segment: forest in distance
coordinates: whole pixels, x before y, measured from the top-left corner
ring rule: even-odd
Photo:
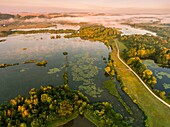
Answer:
[[[95,22],[73,22],[74,18],[91,17],[99,17],[103,20],[107,16],[109,22],[112,22],[109,18],[116,15],[96,14],[82,13],[80,17],[71,13],[66,14],[58,13],[53,13],[46,15],[26,15],[0,14],[0,24],[1,22],[0,38],[1,57],[6,53],[6,57],[0,59],[0,74],[8,75],[10,73],[16,74],[20,79],[19,75],[25,75],[26,78],[35,71],[37,77],[32,77],[27,81],[42,80],[51,84],[45,84],[31,88],[27,93],[23,95],[19,93],[18,96],[6,97],[6,101],[2,101],[0,107],[0,126],[5,127],[43,127],[47,126],[52,127],[59,126],[68,127],[76,127],[75,121],[79,116],[90,121],[89,126],[106,127],[136,127],[134,126],[144,127],[169,126],[170,107],[166,106],[170,104],[170,40],[169,31],[170,27],[169,23],[162,23],[157,21],[150,23],[135,23],[136,16],[120,20],[118,24],[130,26],[123,31],[119,27],[111,26]],[[5,52],[10,43],[16,37],[16,45],[11,52],[12,57],[15,55],[19,57],[15,59],[10,57],[10,53]],[[131,28],[138,30],[145,30],[156,33],[156,35],[147,32],[144,34],[133,33],[135,34],[124,34],[125,31],[131,30]],[[165,103],[160,101],[150,93],[136,76],[132,72],[128,67],[132,69],[155,95]],[[122,60],[127,64],[125,66],[118,57],[118,52]],[[34,22],[35,19],[42,19],[43,22]],[[161,68],[160,72],[152,71],[157,68]],[[152,61],[150,66],[146,64],[148,60]],[[2,76],[0,85],[5,85],[2,81],[4,81]],[[42,46],[41,49],[34,47],[36,45]],[[69,125],[69,121],[74,121],[73,125]],[[16,22],[20,22],[19,26],[15,26]],[[144,17],[150,21],[150,17]],[[72,18],[68,22],[67,17]],[[57,18],[61,18],[63,19],[58,21]],[[54,82],[49,81],[54,78]],[[167,83],[162,83],[164,79]],[[156,19],[153,15],[152,20]],[[15,19],[11,22],[8,20]],[[54,22],[50,22],[52,18]],[[56,18],[55,22],[53,18]],[[30,20],[27,22],[24,20]]]

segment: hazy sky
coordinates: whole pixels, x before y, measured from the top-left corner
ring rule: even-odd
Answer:
[[[170,12],[170,0],[0,0],[0,12],[60,12],[65,11],[63,12],[73,11],[77,11],[104,12],[109,12],[113,11],[118,12],[136,11],[143,12]]]

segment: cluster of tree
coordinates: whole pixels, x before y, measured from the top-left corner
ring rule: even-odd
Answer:
[[[27,15],[25,16],[15,15],[15,18],[20,18],[24,20],[27,19],[40,18],[48,18],[44,15],[42,14],[37,16],[35,15]]]
[[[35,63],[35,65],[40,66],[46,66],[47,63],[49,63],[45,60],[40,61],[34,60],[28,60],[24,62],[21,63],[26,64]]]
[[[42,14],[37,16],[38,15],[30,15],[22,16],[18,14],[14,15],[10,14],[0,13],[0,20],[6,20],[11,18],[20,19],[24,19],[22,20],[35,18],[37,17],[40,18],[46,18],[46,16]]]
[[[170,66],[170,45],[168,45],[167,41],[158,36],[152,36],[145,34],[147,35],[124,35],[120,37],[120,41],[123,41],[127,48],[123,51],[122,56],[125,60],[127,60],[132,57],[138,57],[142,59],[151,59],[155,61],[155,62],[163,65],[164,66]]]
[[[138,57],[134,57],[130,58],[127,62],[128,65],[142,78],[142,80],[152,88],[154,87],[154,86],[157,82],[156,78],[154,77],[152,71],[148,69],[147,68],[142,62],[142,60]]]
[[[0,37],[5,37],[12,34],[14,33],[11,31],[0,31]]]
[[[16,17],[15,16],[10,14],[1,14],[0,12],[0,20],[6,20],[12,18]]]
[[[18,63],[14,63],[16,64],[0,64],[0,68],[5,68],[11,66],[15,66],[20,64]]]
[[[162,37],[168,41],[170,44],[170,29],[169,24],[160,24],[158,25],[154,23],[150,24],[142,23],[138,23],[140,24],[131,24],[132,27],[139,27],[153,32],[158,33],[156,34]]]
[[[30,90],[29,95],[28,97],[19,96],[11,100],[9,104],[4,104],[0,106],[0,126],[9,127],[13,126],[16,127],[22,126],[23,127],[29,126],[33,127],[45,125],[49,122],[51,122],[55,121],[55,118],[58,119],[62,117],[66,117],[67,118],[68,116],[76,111],[82,112],[83,110],[89,102],[87,97],[82,94],[81,92],[77,91],[70,91],[68,84],[63,86],[56,87],[50,86],[46,86],[42,87],[38,90],[34,89],[34,88]]]
[[[69,33],[74,33],[77,31],[75,30],[70,29],[62,30],[64,29],[52,30],[47,30],[43,29],[41,30],[37,30],[23,31],[12,31],[13,34],[29,34],[42,33],[47,33],[56,34]],[[57,35],[56,37],[58,37]]]
[[[46,126],[53,123],[57,120],[64,118],[66,119],[74,113],[77,112],[81,115],[83,115],[86,110],[90,110],[93,114],[94,119],[96,119],[96,121],[100,121],[100,123],[102,126],[112,127],[113,125],[117,126],[124,127],[128,126],[126,122],[123,120],[123,116],[120,114],[115,112],[112,107],[108,102],[105,102],[93,104],[89,104],[89,101],[87,97],[83,95],[80,91],[71,91],[68,85],[66,83],[65,85],[56,87],[54,87],[51,85],[47,86],[43,86],[38,90],[34,88],[29,91],[29,96],[25,97],[19,95],[15,98],[11,100],[9,104],[4,104],[0,105],[0,126],[9,127],[13,126],[14,127],[25,127],[29,126],[34,127]]]
[[[111,76],[112,78],[115,74],[115,67],[114,69],[115,65],[115,62],[113,60],[109,60],[105,68],[105,73]]]
[[[70,29],[62,30],[64,29],[54,30],[47,30],[43,29],[41,30],[37,30],[23,31],[10,31],[12,30],[4,31],[0,31],[0,37],[5,37],[12,34],[29,34],[44,33],[59,34],[68,33],[74,33],[77,31],[75,30]],[[61,37],[57,35],[56,38],[60,38]]]
[[[57,39],[62,37],[59,35],[55,35],[57,36],[50,36],[51,39]]]
[[[138,57],[133,57],[131,58],[127,61],[127,64],[141,77],[144,82],[152,88],[154,93],[161,98],[166,101],[169,102],[168,98],[166,97],[166,93],[163,91],[161,91],[157,89],[153,89],[155,85],[157,82],[157,80],[153,75],[152,71],[147,68],[142,62],[142,60]],[[122,86],[122,88],[125,92],[126,91],[126,87],[124,86]]]
[[[121,33],[118,29],[114,28],[110,28],[102,26],[97,25],[93,25],[91,26],[85,26],[80,28],[77,32],[73,33],[70,35],[66,35],[64,36],[65,38],[80,37],[80,38],[85,40],[100,41],[106,43],[118,37],[118,35],[119,37]]]
[[[170,98],[166,97],[166,95],[165,91],[161,91],[157,89],[154,89],[154,93],[162,99],[168,102],[170,101],[168,99]]]
[[[117,113],[113,110],[112,105],[107,102],[104,102],[100,103],[96,103],[92,106],[91,107],[92,111],[93,109],[93,114],[92,114],[98,121],[99,126],[102,127],[128,127],[128,124],[123,120],[123,116],[121,114]]]

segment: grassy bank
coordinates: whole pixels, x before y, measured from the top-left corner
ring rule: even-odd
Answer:
[[[48,124],[47,127],[56,127],[61,126],[67,123],[72,120],[76,119],[79,115],[79,112],[76,112],[72,114],[66,118],[67,117],[61,118],[59,119],[54,121],[54,122]]]
[[[86,110],[84,114],[84,117],[90,121],[91,122],[98,127],[100,127],[100,121],[99,123],[98,119],[96,119],[93,115],[93,111],[89,110]]]
[[[116,48],[114,48],[111,54],[111,58],[116,62],[116,68],[118,72],[118,73],[121,77],[124,84],[127,88],[127,93],[142,109],[145,113],[147,117],[147,121],[146,125],[147,125],[150,127],[168,127],[170,124],[170,119],[169,121],[170,115],[170,108],[165,105],[155,98],[143,85],[133,73],[118,59],[117,55]],[[122,50],[121,48],[125,47],[121,44],[121,43],[116,40],[120,49],[121,52]],[[113,47],[115,47],[114,43],[113,45],[112,43]]]
[[[110,94],[118,98],[119,102],[125,107],[126,111],[130,114],[132,114],[132,112],[128,105],[124,102],[118,92],[117,87],[116,89],[116,84],[114,84],[112,80],[107,80],[109,81],[105,81],[104,84],[104,88],[108,90]]]

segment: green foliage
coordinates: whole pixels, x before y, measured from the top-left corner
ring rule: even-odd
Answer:
[[[117,113],[113,110],[111,105],[107,102],[103,102],[101,103],[97,103],[93,104],[93,106],[91,110],[89,108],[85,113],[85,117],[88,119],[97,126],[100,127],[111,127],[115,126],[122,127],[128,127],[128,124],[123,120],[123,116],[121,114]]]
[[[55,36],[50,36],[51,39],[55,39]]]
[[[152,71],[146,68],[146,67],[142,62],[142,60],[138,57],[134,57],[130,58],[127,62],[128,65],[142,78],[144,82],[150,86],[152,89],[157,82],[157,80],[153,75]]]
[[[42,33],[47,33],[56,34],[69,33],[75,33],[76,30],[69,29],[63,30],[64,29],[60,29],[58,30],[37,30],[23,31],[12,31],[13,34],[29,34]],[[55,39],[55,36],[54,37]]]
[[[16,17],[14,16],[16,15],[6,14],[0,14],[0,19],[2,20],[6,20],[12,18]]]
[[[46,66],[47,62],[46,60],[44,60],[34,63],[38,66]]]
[[[63,52],[63,55],[68,55],[68,52]]]
[[[68,119],[72,118],[76,118],[78,116],[77,113],[78,111],[80,115],[82,115],[88,111],[92,112],[92,116],[94,120],[95,119],[99,121],[99,125],[110,127],[113,125],[117,125],[121,127],[126,127],[127,125],[123,119],[122,115],[119,114],[114,112],[111,105],[107,102],[97,103],[93,104],[89,104],[89,101],[87,97],[83,95],[80,91],[71,91],[67,88],[69,87],[65,85],[63,86],[54,87],[52,86],[43,86],[38,90],[34,89],[34,88],[30,90],[29,95],[30,96],[25,97],[19,96],[11,100],[10,104],[8,105],[5,104],[0,106],[0,126],[9,126],[28,127],[26,126],[33,127],[40,127],[40,126],[44,127],[48,125],[62,125],[62,123],[68,122],[67,117]],[[65,122],[61,123],[60,119]],[[57,124],[56,123],[58,120]]]
[[[147,69],[144,71],[143,70],[143,74],[142,77],[143,81],[147,83],[147,84],[153,88],[154,86],[157,82],[156,78],[154,77],[151,70]]]
[[[18,63],[14,63],[16,64],[0,64],[0,68],[5,68],[11,66],[15,66],[20,64]]]
[[[164,66],[170,66],[170,47],[167,41],[164,39],[158,36],[152,36],[145,34],[147,35],[125,35],[120,37],[120,40],[124,42],[124,44],[129,48],[124,50],[122,55],[124,58],[126,60],[132,57],[138,57],[144,59],[151,59],[158,63],[163,65]]]
[[[85,112],[82,110],[86,109],[86,105],[89,103],[88,98],[78,91],[70,91],[69,87],[65,85],[63,86],[56,87],[50,86],[46,86],[42,87],[38,90],[34,89],[34,88],[30,90],[29,95],[30,96],[25,97],[19,96],[15,98],[10,101],[10,104],[6,105],[6,104],[0,106],[0,126],[11,126],[18,126],[24,127],[29,126],[34,127],[38,127],[42,125],[44,126],[48,123],[50,122],[50,123],[62,117],[67,117],[77,111],[81,108],[81,112]],[[52,117],[54,118],[49,118]]]
[[[61,37],[60,35],[56,35],[56,39],[58,38],[62,38]]]
[[[113,60],[109,60],[107,64],[107,65],[104,70],[106,71],[104,72],[112,77],[115,75],[115,62]]]
[[[39,61],[35,60],[28,60],[22,63],[24,64],[35,63],[35,65],[40,66],[46,66],[47,62],[46,60]]]
[[[60,105],[58,111],[60,117],[67,116],[65,115],[70,115],[71,114],[73,110],[73,106],[70,104],[68,100],[63,100],[65,101],[60,102]]]
[[[121,32],[118,29],[114,28],[108,28],[107,26],[107,28],[103,26],[93,25],[95,26],[89,26],[81,27],[78,32],[73,33],[70,35],[66,35],[63,37],[67,38],[76,37],[80,37],[82,39],[86,40],[99,41],[106,43],[107,43],[112,40],[119,36],[120,36]]]

